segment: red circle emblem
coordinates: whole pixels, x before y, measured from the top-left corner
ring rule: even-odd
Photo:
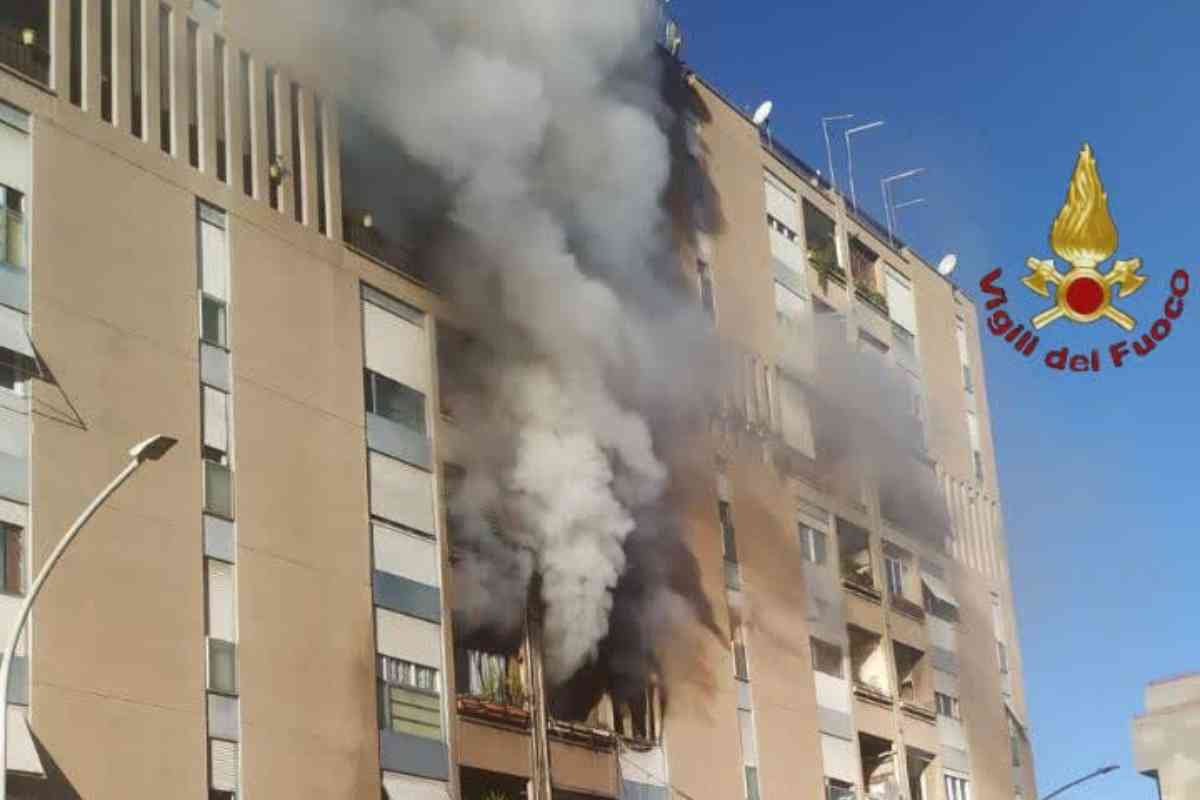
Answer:
[[[1104,288],[1100,282],[1090,277],[1083,276],[1073,281],[1068,288],[1065,299],[1071,310],[1080,315],[1085,316],[1093,314],[1101,308],[1104,302]]]

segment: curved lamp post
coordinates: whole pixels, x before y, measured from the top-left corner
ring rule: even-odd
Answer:
[[[1050,793],[1042,797],[1041,800],[1049,800],[1054,797],[1075,786],[1099,776],[1115,771],[1120,768],[1118,765],[1108,765],[1092,772],[1061,787]]]
[[[13,653],[17,646],[19,637],[35,600],[48,576],[78,533],[107,499],[146,461],[156,461],[164,456],[177,442],[173,437],[158,435],[138,444],[129,451],[131,460],[113,480],[82,512],[50,555],[33,582],[23,601],[9,635],[7,643],[0,655],[0,690],[3,694],[3,701],[0,705],[4,713],[0,714],[0,800],[7,800],[7,724],[8,690]]]

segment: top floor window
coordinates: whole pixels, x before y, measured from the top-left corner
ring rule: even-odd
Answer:
[[[0,184],[0,263],[15,267],[26,268],[25,229],[25,212],[26,198],[22,192]]]
[[[19,0],[0,4],[0,63],[41,84],[49,84],[51,68],[49,9],[48,0]]]

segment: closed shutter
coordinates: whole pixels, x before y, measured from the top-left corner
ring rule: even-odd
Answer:
[[[376,628],[377,650],[380,654],[441,670],[442,666],[442,628],[438,625],[384,609],[376,608]]]
[[[200,223],[200,239],[202,274],[202,290],[207,294],[228,302],[228,255],[226,231],[203,219]]]
[[[366,366],[369,370],[383,375],[419,391],[428,396],[430,392],[429,350],[424,327],[415,324],[372,303],[363,301]]]
[[[32,359],[35,358],[30,341],[26,324],[28,319],[25,314],[4,306],[0,306],[0,346],[24,355]]]
[[[432,586],[440,586],[440,562],[437,541],[376,523],[373,527],[373,539],[375,562],[375,569]]]
[[[443,782],[424,779],[392,772],[383,772],[383,779],[384,787],[388,800],[450,800],[447,784]]]
[[[885,275],[886,281],[888,309],[892,320],[914,335],[918,334],[916,309],[911,283],[906,277],[892,269],[888,268]]]
[[[228,414],[229,396],[225,393],[205,385],[203,389],[204,421],[204,445],[227,454],[229,444],[228,421]]]
[[[25,458],[28,452],[29,419],[27,415],[0,408],[0,451],[19,458]]]
[[[967,424],[970,444],[972,450],[978,452],[981,450],[980,441],[980,433],[977,416],[974,412],[968,411],[966,415],[967,419]]]
[[[209,629],[209,636],[226,641],[236,642],[236,622],[234,576],[233,565],[208,558],[207,565]]]
[[[770,215],[795,232],[799,230],[797,203],[794,192],[781,181],[768,173],[765,177],[766,211]]]
[[[238,743],[219,740],[210,740],[210,780],[211,788],[218,791],[236,792],[238,787]]]
[[[27,194],[31,191],[31,152],[29,135],[0,120],[0,182]],[[10,112],[7,106],[3,111]]]
[[[371,503],[371,514],[410,528],[431,534],[435,534],[434,507],[432,476],[428,473],[373,451],[369,456]]]
[[[749,765],[758,765],[756,743],[754,734],[753,713],[748,710],[738,710],[738,716],[740,729],[743,763]]]
[[[821,733],[821,745],[824,776],[853,784],[858,782],[857,756],[853,742],[836,737],[826,733]]]

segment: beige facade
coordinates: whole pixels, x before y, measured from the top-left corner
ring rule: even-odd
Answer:
[[[272,38],[253,3],[220,5],[204,0],[48,0],[46,13],[4,23],[36,30],[35,45],[0,51],[0,185],[5,191],[6,248],[0,249],[0,347],[12,376],[0,380],[0,515],[6,546],[0,629],[10,622],[20,595],[72,518],[123,464],[130,445],[158,432],[180,439],[168,458],[145,469],[100,512],[54,574],[32,617],[9,692],[11,792],[27,797],[304,797],[481,798],[494,789],[515,800],[538,770],[537,744],[544,732],[555,796],[716,799],[863,796],[997,800],[1035,796],[1021,672],[975,305],[916,254],[893,243],[784,149],[768,144],[738,108],[680,65],[673,201],[680,271],[712,313],[726,368],[722,410],[670,453],[675,502],[721,635],[690,627],[662,649],[665,705],[637,715],[604,701],[584,720],[551,720],[541,732],[528,677],[530,653],[469,652],[450,629],[453,581],[443,498],[443,466],[454,463],[456,425],[439,412],[437,330],[455,311],[407,271],[410,266],[345,234],[337,100],[310,80],[311,67],[262,61]],[[879,436],[919,434],[905,445],[949,522],[947,530],[917,529],[895,512],[895,476],[864,471],[871,453],[831,452],[822,388],[830,354],[863,349],[906,388],[903,420],[847,402]],[[112,74],[105,73],[97,14],[113,9]],[[820,330],[836,331],[834,351],[819,347]],[[72,8],[85,16],[72,43]]]
[[[1145,694],[1145,712],[1134,719],[1132,726],[1134,761],[1137,770],[1155,781],[1160,800],[1179,800],[1196,796],[1200,789],[1200,674],[1190,674],[1152,682],[1147,686]]]

